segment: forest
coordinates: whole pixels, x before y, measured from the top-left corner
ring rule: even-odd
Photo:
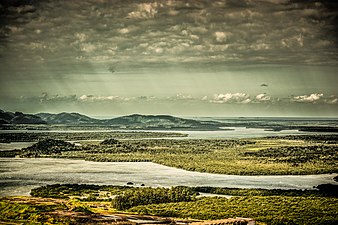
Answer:
[[[67,130],[67,132],[63,132],[61,130],[54,132],[29,132],[7,133],[0,133],[0,143],[21,142],[27,142],[38,141],[46,139],[56,139],[66,141],[96,140],[100,140],[113,138],[120,139],[129,139],[152,138],[157,138],[180,137],[185,137],[188,135],[174,132],[151,132],[141,131],[143,132],[129,131],[122,132],[118,131],[102,131],[98,130],[92,131],[81,130],[81,131],[72,132],[72,130]]]
[[[0,154],[3,157],[48,157],[80,159],[103,162],[151,162],[192,171],[226,174],[243,175],[266,175],[311,174],[334,173],[338,171],[337,135],[314,135],[312,136],[295,136],[277,137],[234,139],[120,139],[111,137],[102,141],[96,141],[92,142],[86,141],[80,141],[78,145],[73,145],[62,140],[50,139],[43,139],[31,146],[21,150],[1,151]]]
[[[235,189],[227,188],[199,187],[183,187],[159,188],[103,185],[105,186],[82,184],[56,184],[36,188],[31,191],[32,198],[22,197],[1,198],[0,203],[0,215],[3,221],[12,222],[29,221],[35,224],[55,223],[70,224],[82,223],[95,224],[102,224],[97,219],[105,215],[125,215],[135,219],[144,215],[160,216],[167,219],[167,223],[175,224],[176,217],[186,220],[209,220],[242,217],[254,219],[259,224],[309,224],[309,220],[313,224],[338,224],[338,210],[337,187],[327,186],[308,191],[296,190]],[[203,197],[203,193],[231,194],[231,196]]]

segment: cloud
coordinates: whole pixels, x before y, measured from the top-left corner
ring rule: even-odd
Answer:
[[[329,99],[326,101],[328,104],[337,104],[338,102],[338,98],[336,97]]]
[[[227,32],[224,32],[216,31],[214,34],[217,42],[226,42],[229,37],[230,35],[231,37],[231,33]]]
[[[272,98],[264,93],[260,94],[258,94],[255,98],[257,101],[262,102],[270,101],[271,99]]]
[[[22,96],[18,99],[22,102],[28,102],[41,104],[50,103],[69,103],[76,102],[78,99],[76,95],[71,95],[63,96],[58,94],[52,95],[46,92],[43,92],[40,96],[36,96],[28,97]]]
[[[20,13],[18,14],[32,13],[36,11],[36,8],[32,5],[26,4],[28,5],[21,5],[17,7],[9,7],[8,10],[10,11]]]
[[[228,93],[224,94],[216,94],[212,97],[214,98],[210,100],[210,102],[215,103],[245,103],[243,104],[249,103],[251,102],[250,95],[249,95],[245,93]]]
[[[85,43],[81,44],[81,48],[80,46],[81,51],[88,53],[90,53],[96,50],[97,48],[98,47],[94,44],[90,43]]]
[[[158,5],[160,5],[156,2],[152,2],[154,3],[143,3],[137,4],[136,9],[128,14],[128,18],[135,18],[139,19],[143,18],[147,19],[150,18],[154,18],[155,16],[158,12]]]
[[[0,42],[0,49],[7,48],[2,54],[10,60],[16,59],[34,62],[34,57],[42,48],[21,48],[32,43],[40,43],[48,53],[42,56],[48,63],[76,63],[80,61],[91,63],[105,63],[112,60],[137,65],[151,61],[160,63],[173,62],[181,64],[194,61],[197,66],[202,62],[209,64],[267,63],[274,64],[330,64],[336,65],[338,56],[335,46],[337,42],[332,18],[338,16],[337,10],[331,9],[322,3],[300,1],[296,3],[284,0],[246,1],[216,1],[212,2],[204,1],[144,1],[140,2],[120,0],[112,1],[104,0],[98,1],[84,0],[80,2],[68,1],[44,1],[16,7],[4,5],[2,19],[6,22],[0,31],[0,36],[5,38],[9,42]],[[146,43],[150,44],[146,47],[142,47]],[[167,43],[161,47],[159,43]]]
[[[321,105],[324,107],[334,107],[338,105],[338,97],[335,95],[326,96],[321,93],[315,93],[307,95],[291,96],[279,96],[272,97],[264,93],[258,94],[251,96],[249,94],[240,92],[234,93],[216,94],[209,96],[197,96],[186,94],[178,94],[171,96],[147,96],[143,95],[137,96],[102,95],[83,94],[79,96],[75,95],[68,95],[50,94],[45,92],[38,96],[28,97],[22,96],[16,99],[11,99],[11,103],[18,105],[28,102],[32,104],[32,106],[75,106],[79,107],[100,106],[125,105],[132,106],[146,104],[154,105],[163,104],[171,104],[182,105],[186,104],[193,105],[199,105],[208,104],[209,106],[222,104],[227,105],[245,105],[255,107],[259,107],[260,104],[267,106],[267,105],[283,107],[295,107],[296,104],[301,104],[308,107],[312,105]]]
[[[126,34],[130,32],[128,28],[123,28],[119,30],[119,33],[124,34]]]
[[[320,100],[323,96],[323,94],[321,93],[312,93],[314,94],[306,95],[302,95],[293,97],[293,101],[299,102],[314,103]]]
[[[76,32],[74,36],[78,39],[79,42],[83,42],[87,40],[88,39],[88,35],[84,34],[86,33]]]
[[[98,102],[115,101],[128,101],[131,99],[129,98],[117,96],[103,96],[85,95],[81,95],[77,100],[77,101],[84,102]]]
[[[198,99],[191,96],[192,95],[187,95],[179,93],[180,94],[178,94],[175,96],[166,98],[172,101],[182,100],[185,101],[198,100]]]

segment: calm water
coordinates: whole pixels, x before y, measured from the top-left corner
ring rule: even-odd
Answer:
[[[126,162],[94,162],[81,160],[55,159],[42,158],[40,159],[0,158],[0,188],[1,196],[18,195],[29,195],[31,188],[43,185],[58,183],[70,183],[103,184],[124,185],[128,182],[132,182],[139,186],[143,184],[154,187],[162,186],[166,187],[179,185],[192,186],[238,187],[239,188],[264,188],[271,189],[275,188],[286,189],[313,189],[314,186],[325,183],[335,183],[332,178],[338,174],[311,175],[299,176],[245,176],[225,175],[191,172],[147,162],[134,163]]]
[[[19,149],[25,148],[32,145],[37,142],[13,142],[9,143],[0,143],[0,151],[10,150]]]
[[[267,131],[263,129],[250,128],[240,127],[233,127],[232,130],[206,131],[169,131],[165,130],[161,131],[155,130],[143,130],[146,132],[171,132],[187,134],[189,135],[186,137],[177,137],[155,138],[143,138],[146,139],[211,139],[240,138],[252,138],[259,137],[278,136],[293,135],[297,135],[316,134],[312,132],[301,132],[297,130],[285,130],[278,132],[271,131]],[[51,130],[47,131],[35,130],[0,130],[0,133],[35,133],[52,132],[50,133],[61,132],[65,133],[67,132],[71,133],[82,132],[110,132],[113,130],[95,130],[87,131],[75,130],[65,131]],[[24,148],[30,146],[37,142],[12,142],[10,143],[0,143],[0,151],[18,149]],[[126,132],[144,132],[139,130],[115,130],[113,131]],[[84,141],[92,141],[90,140],[81,140]],[[95,141],[103,141],[101,140],[92,140]]]
[[[275,136],[298,135],[304,135],[327,134],[337,134],[335,133],[331,133],[319,132],[321,133],[313,132],[304,132],[296,130],[283,130],[278,132],[255,128],[235,127],[228,127],[233,130],[206,131],[187,131],[149,130],[99,130],[83,131],[79,130],[67,131],[51,130],[47,131],[35,130],[0,130],[0,133],[27,133],[58,132],[68,133],[85,132],[110,132],[114,131],[125,132],[171,132],[187,134],[189,135],[186,137],[175,137],[153,138],[142,138],[145,139],[216,139],[239,138],[254,138]],[[25,148],[35,143],[36,142],[13,142],[11,143],[0,143],[0,151],[8,150]],[[82,140],[83,141],[103,141],[101,140]],[[72,142],[82,142],[80,141],[69,141]]]
[[[206,131],[175,131],[177,132],[185,134],[189,134],[188,135],[187,137],[173,138],[178,139],[204,139],[221,138],[219,139],[226,138],[250,138],[263,137],[276,136],[297,135],[318,134],[322,134],[324,133],[304,132],[296,130],[283,130],[278,132],[274,131],[270,131],[263,129],[256,128],[236,127],[228,127],[228,128],[233,130]]]

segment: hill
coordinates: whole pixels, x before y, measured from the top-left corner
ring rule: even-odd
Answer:
[[[113,126],[114,128],[125,129],[161,129],[165,130],[169,129],[184,130],[213,130],[218,129],[223,123],[212,121],[201,121],[190,119],[186,119],[172,116],[168,115],[149,115],[131,114],[133,115],[124,116],[111,119],[105,121],[104,123]]]
[[[98,124],[101,122],[100,120],[89,117],[88,116],[77,113],[69,113],[63,112],[58,114],[44,113],[39,113],[35,115],[38,116],[49,124],[78,124],[76,125],[83,124]]]
[[[198,120],[181,118],[168,115],[145,115],[135,114],[109,119],[104,119],[102,120],[89,117],[85,115],[73,112],[73,113],[62,112],[57,114],[47,113],[39,113],[34,115],[30,114],[25,114],[21,112],[7,112],[0,110],[0,124],[6,125],[25,124],[54,124],[73,125],[106,126],[113,129],[145,130],[216,130],[225,125],[221,122],[217,121],[202,121]]]
[[[45,121],[38,116],[30,114],[26,114],[21,112],[14,112],[16,113],[10,112],[6,112],[2,110],[0,110],[0,124],[46,124],[46,121]]]

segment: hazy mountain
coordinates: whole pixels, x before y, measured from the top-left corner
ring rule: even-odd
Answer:
[[[201,121],[189,119],[185,119],[168,115],[146,115],[135,114],[131,115],[114,118],[109,120],[105,120],[105,124],[110,125],[117,128],[124,129],[180,129],[178,130],[185,129],[190,129],[188,130],[194,129],[203,130],[218,129],[223,123],[212,121]]]
[[[112,127],[114,129],[180,129],[178,130],[186,129],[197,129],[202,130],[219,129],[222,123],[218,122],[210,121],[200,121],[189,119],[185,119],[171,116],[167,115],[142,115],[136,114],[109,119],[100,120],[96,119],[77,113],[64,113],[55,114],[43,113],[35,114],[38,116],[49,124],[71,124],[75,125],[84,124],[89,124],[104,125]]]
[[[21,112],[14,112],[16,113],[10,112],[6,112],[2,110],[0,110],[0,124],[45,124],[47,123],[38,116],[30,114],[26,114]]]
[[[100,120],[89,117],[88,116],[77,113],[69,113],[64,112],[57,114],[45,113],[41,113],[35,114],[38,116],[49,124],[96,124],[100,123]]]
[[[178,130],[216,130],[224,124],[222,122],[212,121],[203,121],[181,118],[168,115],[145,115],[135,114],[109,119],[99,120],[77,113],[69,113],[63,112],[58,114],[46,113],[40,113],[33,115],[20,112],[5,112],[0,109],[0,124],[54,124],[77,125],[89,125],[108,126],[114,129],[126,129],[165,130],[171,129]]]

